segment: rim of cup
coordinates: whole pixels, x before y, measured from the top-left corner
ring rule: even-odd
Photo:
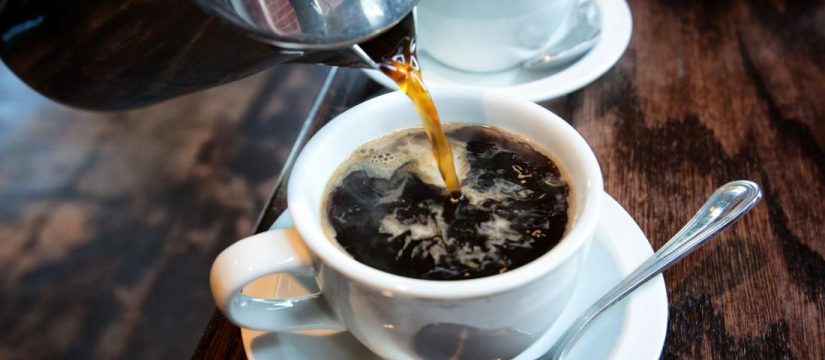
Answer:
[[[526,121],[541,121],[548,131],[558,132],[564,147],[572,149],[570,159],[552,158],[569,172],[572,162],[584,173],[584,183],[572,181],[573,194],[579,194],[574,218],[568,221],[569,229],[557,245],[538,258],[524,265],[500,274],[467,280],[426,280],[400,276],[371,267],[356,260],[324,233],[321,220],[323,215],[321,200],[313,201],[324,196],[326,186],[319,190],[312,182],[302,180],[312,176],[319,153],[333,135],[351,134],[373,124],[364,122],[364,118],[375,113],[385,113],[401,106],[413,106],[404,94],[397,91],[368,100],[338,115],[315,134],[306,145],[297,159],[288,183],[288,210],[300,235],[315,257],[320,258],[325,266],[329,266],[349,278],[383,292],[385,296],[399,295],[438,299],[474,298],[488,296],[528,284],[550,272],[570,257],[592,237],[600,213],[603,179],[597,160],[587,143],[573,127],[552,112],[531,102],[499,93],[460,86],[437,86],[430,89],[438,109],[440,103],[459,101],[482,102],[485,108],[503,110]],[[393,126],[390,130],[362,142],[370,140],[410,126]],[[542,143],[529,134],[522,135],[543,148]],[[356,148],[352,148],[344,155],[345,160]],[[495,121],[482,123],[496,126]]]

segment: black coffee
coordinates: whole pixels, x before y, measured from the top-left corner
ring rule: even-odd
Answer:
[[[423,130],[404,130],[363,145],[340,168],[328,186],[328,194],[324,207],[327,216],[326,228],[341,246],[358,261],[386,272],[413,278],[439,280],[454,280],[484,277],[505,272],[525,264],[543,255],[560,241],[567,228],[570,190],[557,167],[550,158],[525,141],[495,128],[483,126],[462,126],[448,128],[464,197],[456,204],[445,190]]]

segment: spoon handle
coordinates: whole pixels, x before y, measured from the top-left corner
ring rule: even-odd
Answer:
[[[605,310],[619,301],[649,280],[662,272],[701,246],[725,228],[738,220],[758,203],[762,195],[759,186],[751,181],[740,180],[728,183],[718,188],[702,207],[686,225],[662,247],[624,279],[587,309],[558,339],[542,359],[559,359],[566,356],[572,344],[576,342],[590,323],[594,319]]]

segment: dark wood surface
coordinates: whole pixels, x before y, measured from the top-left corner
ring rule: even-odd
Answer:
[[[320,127],[333,118],[364,99],[386,92],[386,90],[379,88],[360,72],[349,69],[339,69],[335,72],[329,73],[327,79],[329,83],[328,88],[322,88],[317,101],[317,113],[310,113],[303,124],[307,131],[303,137],[299,136],[292,146],[293,151],[299,151],[305,143]],[[241,341],[239,328],[228,321],[219,311],[215,310],[192,357],[197,358],[228,358],[245,357],[244,351]],[[252,232],[257,233],[265,231],[270,228],[275,219],[286,209],[286,193],[287,187],[286,176],[282,176],[276,184],[269,202],[264,208]],[[284,169],[284,174],[289,172],[289,158]]]
[[[55,358],[80,359],[179,359],[191,356],[214,307],[208,287],[208,271],[214,257],[225,247],[249,233],[268,198],[282,166],[329,68],[319,66],[283,65],[244,80],[140,110],[114,113],[91,113],[60,106],[32,92],[0,64],[0,359],[32,359]]]
[[[628,210],[648,236],[656,249],[683,225],[716,187],[733,179],[752,179],[763,187],[765,198],[744,220],[664,274],[668,288],[670,317],[663,358],[776,358],[825,359],[825,230],[825,100],[825,1],[669,1],[635,0],[629,2],[634,16],[634,34],[629,50],[614,68],[591,85],[563,98],[541,104],[568,119],[584,135],[598,156],[606,181],[606,190]],[[193,357],[198,358],[231,358],[244,357],[238,329],[215,312]],[[360,79],[353,77],[341,86],[351,91]],[[332,113],[315,120],[323,122],[340,110],[340,106],[331,106]],[[281,211],[282,204],[265,210]]]

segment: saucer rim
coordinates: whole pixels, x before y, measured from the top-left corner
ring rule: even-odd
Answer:
[[[469,84],[450,80],[449,77],[437,72],[439,68],[450,68],[438,62],[422,52],[422,58],[426,58],[431,63],[438,63],[435,67],[436,72],[430,71],[433,75],[432,84],[453,85],[463,85],[485,90],[504,92],[516,97],[535,102],[541,102],[561,97],[583,88],[596,80],[613,67],[619,60],[628,48],[632,34],[633,24],[632,14],[626,0],[594,0],[601,13],[603,26],[602,37],[591,51],[583,57],[560,71],[543,76],[538,76],[529,81],[515,84],[499,85],[485,85]],[[398,90],[397,86],[378,70],[362,69],[364,73],[373,80],[391,90]],[[530,72],[532,71],[516,67],[496,73],[514,73],[519,71]],[[452,70],[475,76],[484,76],[484,73],[475,73],[452,69]],[[425,78],[428,72],[425,68],[424,72]]]
[[[627,305],[622,320],[621,330],[610,352],[609,359],[659,359],[664,345],[669,319],[668,301],[664,278],[660,275],[651,280],[626,298]],[[631,215],[611,196],[606,191],[602,198],[602,212],[611,216],[600,216],[597,227],[612,228],[610,235],[613,240],[603,244],[614,258],[622,273],[626,274],[654,252],[649,241]],[[261,334],[268,333],[240,328],[244,351],[248,359],[255,360],[251,345],[253,339]],[[284,211],[276,220],[270,229],[283,228],[291,223],[288,211]],[[615,240],[620,236],[625,239],[631,239],[622,243],[622,247],[617,246]],[[529,347],[519,358],[530,352]],[[642,333],[646,336],[637,336]],[[609,225],[604,223],[614,223]]]

